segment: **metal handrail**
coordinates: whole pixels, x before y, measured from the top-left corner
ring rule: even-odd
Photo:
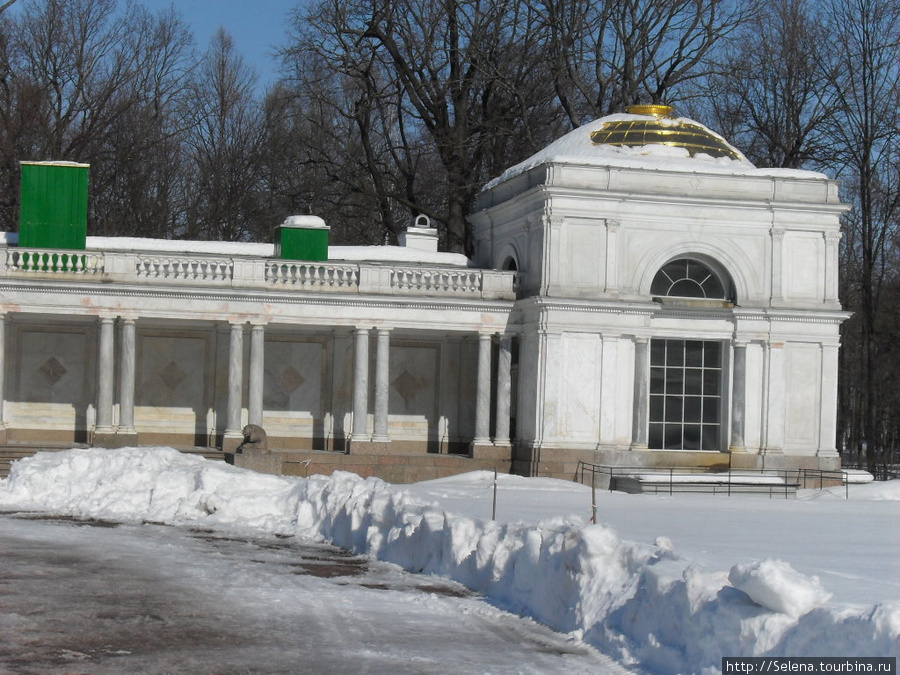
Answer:
[[[789,496],[791,489],[823,489],[828,485],[843,485],[845,489],[845,498],[849,498],[849,483],[845,474],[839,470],[832,471],[813,469],[734,469],[730,467],[722,471],[709,471],[707,475],[728,474],[728,480],[724,486],[701,481],[695,483],[675,481],[675,475],[698,474],[697,467],[662,467],[601,465],[579,461],[576,470],[576,480],[582,484],[595,484],[597,475],[608,478],[609,491],[613,490],[614,479],[618,476],[636,474],[668,476],[668,481],[660,485],[668,488],[668,494],[674,494],[676,485],[696,487],[709,487],[714,494],[732,494],[732,485],[740,485],[739,476],[744,475],[764,475],[782,478],[783,485],[768,485],[770,498],[774,493],[784,494],[785,498]],[[589,482],[584,479],[589,472],[591,476]]]

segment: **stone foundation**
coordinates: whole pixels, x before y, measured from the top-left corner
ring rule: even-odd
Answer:
[[[233,464],[264,473],[304,477],[316,474],[328,475],[336,471],[349,471],[364,477],[375,476],[392,483],[403,484],[428,480],[480,470],[496,471],[509,474],[511,467],[510,460],[476,459],[459,455],[420,454],[410,455],[384,454],[351,454],[316,451],[299,451],[295,452],[274,452],[260,460],[253,456],[233,455]]]

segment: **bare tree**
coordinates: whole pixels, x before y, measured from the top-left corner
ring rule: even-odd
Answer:
[[[882,389],[879,385],[883,359],[881,333],[885,308],[883,290],[897,281],[900,228],[900,114],[897,103],[900,98],[900,6],[892,0],[843,0],[830,3],[827,11],[831,30],[829,44],[838,66],[832,70],[830,84],[837,96],[838,112],[829,129],[836,153],[836,165],[845,187],[845,198],[853,204],[854,210],[845,220],[844,256],[847,296],[845,300],[856,313],[848,328],[849,335],[858,335],[859,342],[844,352],[848,355],[858,355],[857,383],[853,386],[859,398],[851,403],[859,424],[844,420],[861,435],[860,444],[867,444],[867,464],[874,470],[885,444]]]
[[[232,241],[248,240],[255,233],[254,229],[262,212],[260,162],[264,127],[261,107],[255,97],[256,75],[235,50],[232,38],[224,29],[219,29],[200,65],[191,94],[187,101],[187,117],[191,123],[185,142],[192,198],[189,205],[185,236]]]
[[[552,70],[558,98],[573,128],[592,118],[621,111],[631,103],[674,103],[686,96],[689,84],[714,70],[713,50],[730,36],[751,14],[747,3],[732,3],[725,0],[618,0],[614,2],[593,2],[589,0],[545,0],[535,4],[544,18],[553,54],[548,63]]]
[[[824,24],[817,12],[818,5],[807,0],[771,0],[740,29],[728,47],[721,72],[707,78],[703,105],[712,108],[715,126],[742,149],[749,159],[759,166],[797,168],[804,166],[824,166],[834,159],[827,125],[836,115],[836,91],[829,85],[835,70]]]
[[[136,228],[153,228],[161,209],[159,199],[135,198],[135,193],[163,195],[168,178],[163,172],[172,165],[164,163],[177,130],[173,114],[175,101],[182,91],[191,37],[171,10],[154,16],[138,5],[129,5],[120,13],[114,0],[49,0],[24,4],[21,12],[9,19],[3,15],[0,30],[10,38],[0,44],[4,56],[0,76],[0,177],[7,197],[0,218],[9,229],[15,222],[19,161],[39,159],[75,160],[92,164],[90,211],[90,229],[97,233],[136,233]],[[135,186],[138,175],[149,181],[142,189]],[[151,166],[156,173],[150,180]],[[158,148],[163,156],[154,156]]]
[[[448,249],[463,252],[471,247],[471,232],[466,218],[476,193],[498,162],[522,156],[520,151],[535,134],[532,129],[544,129],[554,121],[546,115],[535,125],[540,106],[552,99],[552,90],[541,66],[543,45],[537,13],[523,3],[505,0],[486,3],[475,0],[390,0],[378,2],[324,0],[298,19],[295,51],[312,51],[341,76],[340,84],[348,104],[343,113],[354,122],[386,231],[396,232],[396,206],[428,213],[442,225]],[[393,178],[378,185],[384,159],[389,161]],[[423,167],[436,183],[423,184]]]

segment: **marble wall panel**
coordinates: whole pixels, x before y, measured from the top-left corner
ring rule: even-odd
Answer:
[[[65,329],[50,327],[15,326],[12,342],[14,356],[12,362],[13,376],[8,391],[7,416],[12,427],[83,431],[93,424],[95,414],[94,403],[96,388],[96,359],[93,352],[96,348],[94,329],[89,327]]]
[[[590,441],[597,442],[599,438],[599,420],[602,346],[599,334],[564,333],[560,343],[562,352],[561,367],[555,376],[560,377],[561,405],[557,412],[558,416],[557,427],[560,440],[573,441]]]
[[[785,350],[786,406],[785,447],[800,446],[810,449],[818,447],[819,415],[819,403],[821,396],[821,350],[818,344],[810,344],[788,343]]]
[[[194,436],[194,443],[206,442],[214,421],[213,404],[214,332],[196,333],[143,332],[139,330],[137,343],[137,363],[135,405],[135,425],[138,431]]]
[[[391,345],[389,381],[389,431],[392,437],[403,438],[438,438],[438,394],[441,390],[440,366],[441,360],[441,343],[428,344],[393,341]]]
[[[824,295],[824,242],[821,234],[815,233],[789,233],[784,239],[785,255],[786,292],[788,299],[801,299],[822,300]]]
[[[266,339],[264,391],[264,409],[268,412],[291,412],[314,418],[321,418],[324,412],[326,398],[324,388],[327,377],[328,349],[324,340],[293,341],[282,339]]]

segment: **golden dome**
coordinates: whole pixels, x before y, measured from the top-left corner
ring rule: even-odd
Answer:
[[[696,154],[704,154],[714,157],[725,157],[737,160],[745,159],[739,151],[701,125],[686,120],[675,118],[673,107],[664,105],[632,105],[627,108],[630,118],[607,121],[601,128],[591,134],[591,141],[597,145],[606,145],[636,147],[651,145],[661,145],[686,149],[692,157]],[[636,119],[638,115],[645,119]]]

